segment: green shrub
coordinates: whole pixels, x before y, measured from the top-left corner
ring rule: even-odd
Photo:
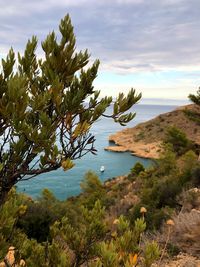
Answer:
[[[38,202],[39,203],[29,203],[28,206],[26,214],[18,221],[17,225],[20,229],[24,231],[29,238],[33,238],[40,242],[46,241],[49,237],[49,234],[50,226],[56,219],[56,218],[52,210]]]
[[[137,163],[131,168],[131,174],[135,175],[139,175],[140,173],[141,172],[145,170],[144,166],[139,162],[135,162]]]
[[[190,148],[194,148],[194,144],[189,140],[184,132],[177,128],[173,126],[171,127],[169,127],[166,134],[164,142],[172,144],[174,152],[179,156],[185,153],[186,151],[192,149]]]
[[[191,181],[194,186],[200,186],[200,164],[196,166],[191,170]]]
[[[81,198],[81,203],[89,208],[92,208],[97,200],[98,200],[102,203],[101,204],[105,206],[107,204],[106,202],[107,198],[106,191],[99,178],[94,172],[90,171],[89,171],[85,174],[84,178],[80,184],[80,186],[83,192],[83,194]]]
[[[145,214],[145,220],[147,224],[147,229],[150,230],[156,230],[160,228],[164,220],[165,221],[168,217],[169,219],[169,214],[163,208],[161,209],[157,209],[151,206],[149,206],[141,202],[142,203],[140,203],[136,205],[129,211],[128,215],[127,215],[132,225],[136,219],[141,216],[140,210],[142,205],[144,207],[145,207],[147,211]]]

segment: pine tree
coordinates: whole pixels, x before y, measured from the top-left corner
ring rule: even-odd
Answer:
[[[200,86],[197,91],[196,95],[192,94],[189,94],[188,98],[195,104],[197,105],[198,109],[194,110],[196,111],[185,110],[185,114],[192,120],[195,121],[199,126],[200,124],[200,110],[199,112],[200,104]],[[195,145],[198,147],[196,147],[196,151],[199,155],[199,159],[198,159],[200,162],[200,147],[199,145]]]
[[[36,58],[37,39],[34,35],[28,42],[23,55],[18,53],[17,63],[15,53],[11,47],[6,59],[2,59],[2,71],[0,74],[0,135],[1,139],[0,152],[0,206],[4,201],[9,191],[18,181],[30,179],[40,174],[52,171],[61,167],[66,171],[74,166],[73,160],[80,158],[90,152],[94,154],[97,152],[94,146],[95,139],[90,130],[91,126],[102,116],[110,118],[123,125],[130,121],[135,115],[135,113],[125,113],[141,98],[141,94],[137,95],[132,88],[126,97],[121,92],[113,105],[113,111],[111,115],[106,115],[105,111],[112,103],[112,97],[107,97],[99,98],[100,92],[94,89],[93,82],[97,75],[99,60],[95,61],[92,66],[87,69],[84,68],[89,61],[89,56],[88,51],[75,52],[76,40],[69,15],[67,15],[61,21],[59,28],[61,36],[59,41],[54,32],[50,33],[42,44],[42,48],[44,52],[44,59]]]
[[[199,89],[197,91],[197,95],[192,94],[188,94],[190,95],[188,96],[191,101],[196,104],[200,106],[200,86]]]
[[[196,108],[193,110],[188,109],[184,110],[184,112],[188,118],[194,121],[199,125],[200,125],[200,114],[199,110],[200,106],[200,87],[197,91],[196,95],[194,94],[189,94],[188,98],[190,98],[188,99],[194,103],[192,104],[196,104]]]

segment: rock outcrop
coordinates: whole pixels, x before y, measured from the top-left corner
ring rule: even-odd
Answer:
[[[200,112],[200,107],[193,104],[180,107],[175,110],[174,111],[162,114],[153,119],[143,123],[139,124],[132,128],[128,128],[114,134],[109,137],[109,141],[115,144],[107,147],[104,149],[107,150],[117,152],[121,152],[130,151],[134,155],[141,157],[148,158],[158,158],[161,151],[161,144],[165,136],[167,130],[170,126],[174,126],[180,129],[185,132],[188,138],[193,141],[200,146],[200,126],[197,122],[190,119],[184,112]]]

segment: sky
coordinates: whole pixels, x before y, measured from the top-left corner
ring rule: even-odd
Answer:
[[[47,34],[53,30],[58,34],[58,26],[62,18],[69,12],[77,41],[77,50],[88,48],[91,58],[91,62],[98,58],[101,63],[98,76],[95,82],[95,88],[101,90],[101,95],[111,95],[116,96],[120,91],[127,93],[130,88],[135,88],[137,92],[142,92],[144,98],[155,98],[159,101],[167,99],[180,100],[187,100],[188,93],[195,93],[200,85],[200,18],[199,14],[200,6],[200,0],[94,0],[0,0],[0,58],[5,57],[11,45],[15,51],[23,51],[27,41],[32,35],[36,35],[39,41],[38,46],[45,38]],[[38,56],[41,56],[41,50],[38,48]]]

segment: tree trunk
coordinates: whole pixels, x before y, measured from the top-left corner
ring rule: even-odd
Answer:
[[[0,186],[0,208],[2,207],[5,202],[7,197],[10,190],[14,184],[6,185],[6,186],[2,183]]]

